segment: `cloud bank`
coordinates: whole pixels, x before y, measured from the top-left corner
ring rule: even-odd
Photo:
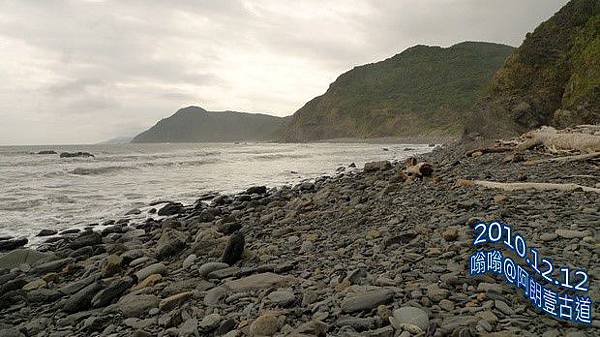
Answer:
[[[322,94],[337,76],[357,65],[385,59],[415,44],[449,46],[466,40],[495,42],[518,46],[526,34],[564,5],[567,0],[517,0],[495,1],[465,0],[306,0],[292,1],[270,0],[189,0],[59,1],[9,0],[0,2],[0,144],[36,144],[91,143],[139,132],[184,106],[198,105],[210,110],[231,110],[268,113],[281,116],[291,114],[314,96]]]

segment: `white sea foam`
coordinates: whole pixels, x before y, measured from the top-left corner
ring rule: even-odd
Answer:
[[[359,167],[368,161],[402,159],[411,154],[426,152],[432,149],[425,145],[331,144],[261,144],[143,144],[60,146],[24,146],[0,147],[0,234],[34,236],[40,229],[47,228],[64,229],[121,217],[129,210],[146,205],[155,200],[172,200],[191,204],[200,195],[209,191],[228,192],[240,191],[257,184],[272,186],[294,183],[326,174],[335,174],[336,167],[345,166],[353,162]],[[84,151],[94,153],[96,158],[76,158],[62,159],[57,155],[35,155],[42,150],[54,150],[58,153]],[[415,151],[403,151],[409,146]]]

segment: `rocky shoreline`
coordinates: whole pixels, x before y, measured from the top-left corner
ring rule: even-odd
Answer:
[[[592,326],[578,326],[550,318],[535,310],[518,292],[492,276],[470,278],[467,267],[475,221],[501,219],[519,229],[532,245],[559,264],[586,268],[590,275],[590,297],[599,300],[600,208],[598,193],[579,191],[504,191],[457,184],[460,179],[517,182],[572,183],[599,188],[599,161],[553,162],[541,165],[524,165],[523,160],[546,159],[561,155],[533,147],[517,153],[471,151],[459,144],[443,146],[417,159],[433,166],[433,176],[415,179],[406,175],[405,163],[376,163],[363,170],[342,170],[334,177],[323,177],[291,187],[271,188],[257,186],[236,195],[205,196],[192,205],[170,203],[150,211],[165,218],[136,223],[121,219],[101,229],[54,236],[35,250],[17,249],[0,258],[0,336],[230,336],[363,336],[367,337],[418,336],[600,336],[600,307],[594,302]]]

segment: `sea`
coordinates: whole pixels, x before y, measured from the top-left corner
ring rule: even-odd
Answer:
[[[382,160],[401,160],[413,155],[429,152],[433,148],[428,145],[402,144],[328,143],[296,144],[250,143],[195,143],[191,144],[139,144],[28,146],[0,146],[0,236],[27,237],[35,241],[35,235],[42,229],[65,230],[103,223],[108,220],[122,218],[132,209],[143,209],[151,203],[167,200],[191,204],[201,195],[212,192],[235,193],[256,185],[271,187],[294,184],[326,175],[334,176],[340,167],[347,168],[352,162],[360,169],[366,162]],[[93,158],[60,158],[57,154],[45,155],[36,153],[50,149],[58,153],[83,151],[95,154]],[[149,214],[132,215],[137,221]]]

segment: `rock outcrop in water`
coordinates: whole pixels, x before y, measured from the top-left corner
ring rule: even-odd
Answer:
[[[179,110],[171,116],[160,121],[156,125],[133,138],[132,143],[179,143],[212,142],[259,141],[273,140],[275,132],[285,125],[288,119],[264,114],[258,114],[228,111],[217,112],[207,111],[199,107],[191,106]]]
[[[256,187],[235,195],[221,196],[187,206],[174,203],[162,208],[164,216],[142,222],[115,221],[101,232],[67,232],[38,247],[40,252],[21,250],[14,256],[0,256],[0,295],[0,336],[357,336],[380,337],[405,336],[596,336],[600,334],[599,307],[595,306],[592,326],[574,326],[551,319],[537,311],[520,294],[496,277],[471,278],[467,269],[476,219],[489,220],[501,219],[515,228],[556,265],[576,265],[589,271],[592,299],[599,299],[600,270],[597,262],[600,254],[598,193],[577,188],[573,190],[524,190],[508,191],[478,187],[477,181],[544,183],[569,183],[599,189],[597,178],[598,156],[570,158],[531,144],[517,149],[510,141],[495,147],[469,150],[459,145],[441,147],[414,161],[370,164],[368,171],[349,169],[332,177],[325,176],[290,187],[272,188]]]
[[[94,155],[88,152],[84,152],[78,151],[80,152],[63,152],[60,154],[60,158],[77,158],[81,157],[82,158],[95,157]]]

